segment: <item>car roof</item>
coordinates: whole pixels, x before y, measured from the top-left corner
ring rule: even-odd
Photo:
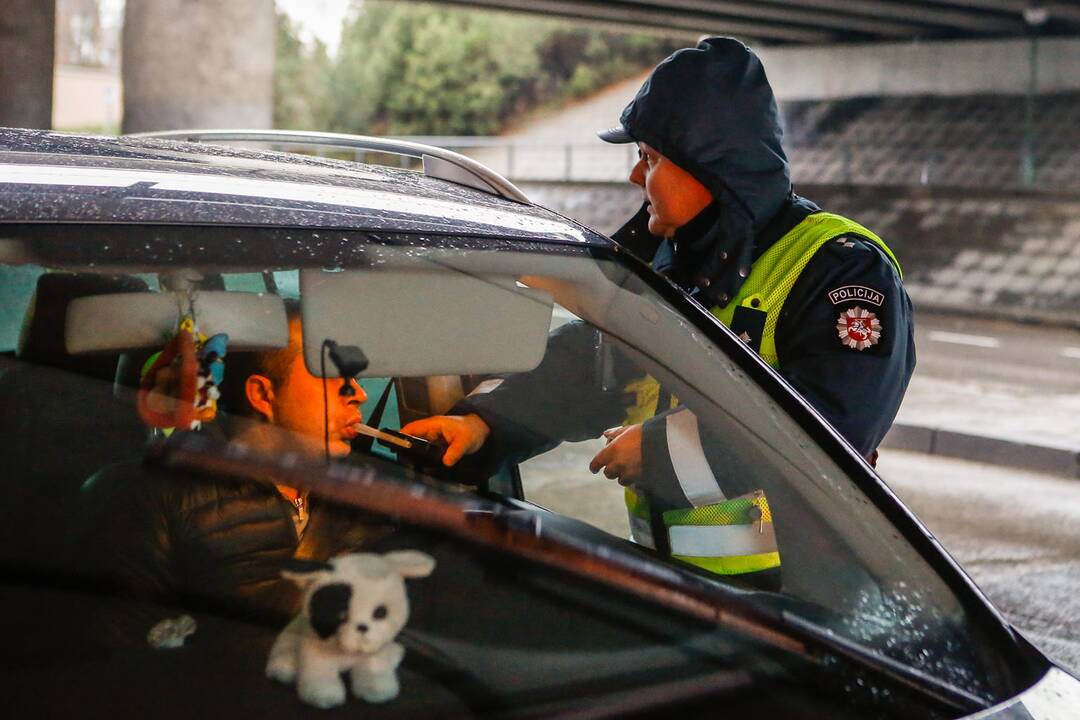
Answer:
[[[66,134],[48,131],[0,128],[0,222],[73,222],[291,227],[476,236],[609,247],[614,243],[603,236],[542,207],[501,198],[470,187],[409,170],[291,153],[249,150],[226,146],[143,137],[113,137]]]

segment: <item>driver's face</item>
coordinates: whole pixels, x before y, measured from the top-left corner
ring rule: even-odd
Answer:
[[[273,424],[290,432],[290,441],[303,451],[315,455],[322,455],[324,446],[324,407],[323,380],[308,372],[303,357],[300,321],[290,322],[290,345],[299,349],[285,382],[275,390],[271,404],[273,408]],[[332,457],[344,457],[351,451],[350,440],[357,435],[353,427],[362,420],[359,406],[368,398],[355,379],[326,378],[326,413],[329,430],[329,452]],[[346,381],[352,385],[356,393],[347,397],[338,393]]]

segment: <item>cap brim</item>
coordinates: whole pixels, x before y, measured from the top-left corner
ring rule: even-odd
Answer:
[[[597,132],[598,137],[605,142],[619,144],[636,142],[626,129],[621,125],[609,129]]]

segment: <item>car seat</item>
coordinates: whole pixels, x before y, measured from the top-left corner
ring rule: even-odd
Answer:
[[[80,356],[68,354],[65,347],[65,323],[68,307],[75,298],[111,293],[147,291],[146,283],[133,277],[84,273],[47,273],[38,278],[33,297],[26,313],[15,359],[4,359],[5,371],[0,378],[0,448],[5,466],[2,491],[8,513],[0,527],[0,560],[7,569],[44,573],[75,570],[79,559],[68,554],[68,540],[74,536],[77,501],[81,484],[102,466],[139,455],[146,433],[138,421],[134,407],[113,397],[113,382],[119,354]]]

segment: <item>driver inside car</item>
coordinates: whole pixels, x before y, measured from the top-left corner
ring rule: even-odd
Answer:
[[[119,593],[160,604],[145,617],[123,619],[124,626],[136,622],[129,640],[141,638],[158,619],[179,613],[163,606],[243,608],[275,622],[295,612],[298,601],[294,585],[279,576],[283,565],[292,559],[321,560],[363,548],[388,532],[388,527],[366,518],[358,511],[309,497],[293,488],[211,478],[133,462],[104,467],[84,484],[83,493],[88,509],[87,546],[95,549],[98,570]],[[304,363],[299,304],[287,303],[289,342],[285,348],[259,352],[233,352],[228,355],[221,402],[229,417],[223,419],[229,442],[276,455],[291,451],[318,462],[327,450],[334,459],[348,456],[366,395],[353,378],[326,378],[326,404],[324,408],[323,379],[311,374]]]

